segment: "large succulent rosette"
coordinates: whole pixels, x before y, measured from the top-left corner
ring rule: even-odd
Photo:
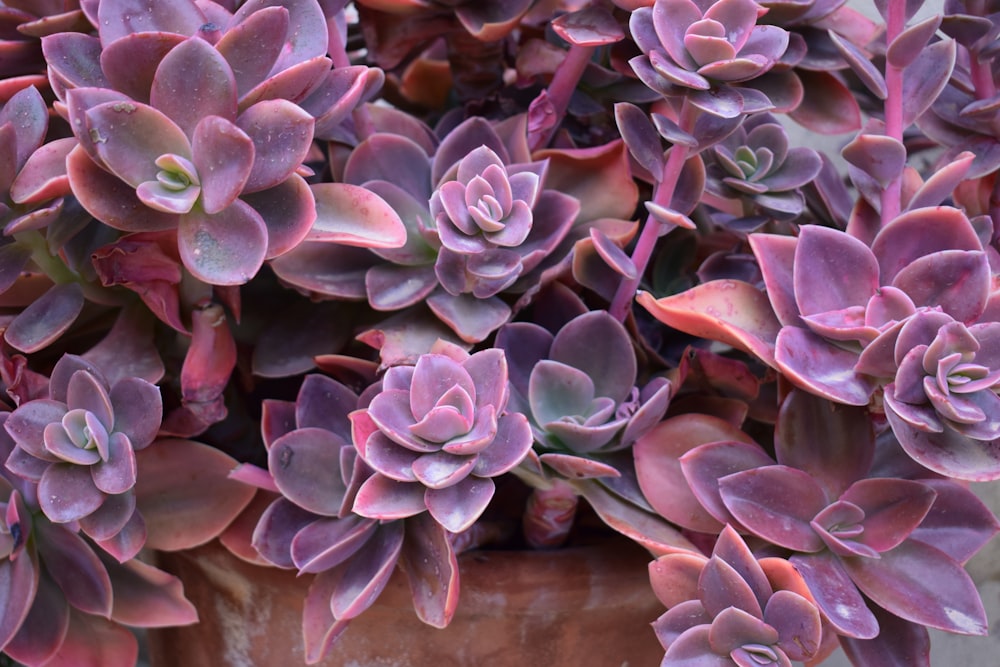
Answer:
[[[354,443],[362,459],[376,471],[359,489],[353,510],[359,515],[380,519],[402,518],[427,512],[450,532],[459,533],[469,528],[482,513],[496,490],[492,478],[511,470],[525,457],[532,445],[532,432],[525,415],[507,411],[509,392],[507,362],[503,350],[492,348],[470,355],[454,345],[439,344],[429,353],[421,356],[414,366],[397,366],[385,371],[380,392],[373,398],[367,409],[351,413]]]
[[[82,531],[125,560],[136,553],[145,539],[145,525],[136,510],[136,499],[133,491],[137,478],[136,452],[150,445],[156,436],[162,417],[162,405],[159,388],[141,378],[125,377],[110,385],[99,370],[79,357],[65,355],[53,370],[47,397],[25,402],[12,412],[3,426],[17,445],[6,459],[6,469],[38,486],[38,503],[48,520],[62,524],[78,522]]]

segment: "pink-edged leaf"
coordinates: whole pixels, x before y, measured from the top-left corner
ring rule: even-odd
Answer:
[[[616,124],[632,156],[658,182],[662,177],[664,161],[664,152],[660,140],[660,136],[647,115],[638,107],[630,103],[622,102],[616,104],[614,109]]]
[[[872,253],[878,258],[882,284],[890,284],[900,272],[918,258],[941,250],[959,250],[976,251],[983,249],[974,228],[964,213],[956,208],[948,206],[938,206],[907,211],[895,219],[878,233],[871,245]]]
[[[3,613],[0,617],[0,645],[6,646],[25,621],[35,597],[39,582],[38,560],[28,557],[12,559],[6,558],[0,561],[0,600],[3,604]]]
[[[400,555],[404,538],[404,527],[402,522],[390,522],[380,526],[374,537],[350,560],[341,566],[341,575],[329,602],[331,611],[336,618],[344,620],[356,617],[373,604],[388,582],[390,576],[394,570]]]
[[[907,621],[876,606],[873,610],[880,629],[879,635],[871,639],[859,639],[845,635],[840,636],[840,644],[851,663],[859,665],[876,664],[886,667],[931,667],[930,658],[930,638],[927,628],[920,624]]]
[[[660,516],[639,507],[610,492],[596,480],[583,480],[574,484],[578,492],[590,505],[604,523],[609,527],[645,548],[654,555],[661,555],[677,551],[697,552],[697,547],[683,535],[676,526],[666,521]]]
[[[294,64],[315,56],[327,53],[328,37],[325,17],[318,4],[309,0],[256,0],[245,3],[234,13],[231,26],[240,26],[243,22],[251,20],[261,11],[265,11],[273,6],[288,10],[287,28],[279,34],[283,37],[282,52],[271,73],[285,69]],[[268,28],[279,27],[269,23]]]
[[[88,155],[82,146],[78,145],[66,157],[67,173],[70,185],[79,202],[89,213],[102,222],[116,229],[129,232],[168,230],[177,227],[179,215],[153,210],[139,200],[133,187],[97,165]]]
[[[724,526],[706,510],[692,491],[683,473],[679,459],[687,452],[702,444],[721,441],[738,441],[748,444],[753,442],[751,438],[724,420],[705,415],[684,414],[667,419],[639,438],[632,447],[639,486],[653,509],[668,520],[690,530],[716,534]]]
[[[355,300],[365,300],[365,274],[379,259],[366,249],[341,246],[337,244],[304,241],[283,255],[272,260],[269,264],[279,278],[291,285],[320,294]]]
[[[904,126],[910,125],[929,108],[947,84],[955,64],[957,53],[956,41],[948,39],[933,43],[921,50],[911,64],[903,70],[902,99],[902,122]]]
[[[302,626],[306,658],[309,664],[313,664],[321,660],[330,650],[335,642],[347,628],[349,620],[336,620],[329,605],[341,575],[337,569],[318,574],[310,585],[304,603]]]
[[[406,230],[398,214],[378,195],[361,187],[342,183],[324,183],[311,186],[316,201],[317,217],[312,229],[306,238],[310,240],[329,242],[361,247],[401,247],[406,241]]]
[[[47,468],[38,484],[39,506],[50,520],[59,523],[74,521],[86,516],[98,508],[103,503],[105,496],[94,484],[89,468],[70,464],[56,463]]]
[[[12,346],[21,352],[30,353],[45,348],[56,340],[73,324],[83,307],[84,303],[83,291],[80,283],[72,282],[54,286],[17,315],[4,332],[4,338]]]
[[[990,509],[969,489],[956,481],[944,479],[927,479],[920,482],[936,491],[934,503],[925,518],[909,537],[938,548],[960,563],[965,563],[983,547],[1000,529],[1000,524]]]
[[[163,413],[159,387],[138,377],[127,377],[115,383],[111,390],[110,397],[115,419],[113,430],[126,436],[134,449],[142,449],[152,442],[159,428]]]
[[[826,506],[827,500],[822,489],[808,473],[784,466],[767,466],[728,475],[719,479],[719,492],[726,507],[745,528],[773,543],[798,552],[814,552],[823,549],[823,542],[810,525],[814,516]]]
[[[194,211],[181,217],[178,229],[178,250],[186,268],[197,278],[212,285],[239,285],[248,282],[258,271],[263,263],[267,247],[267,229],[261,216],[246,203],[237,199],[228,207],[215,215]]]
[[[139,643],[134,633],[118,624],[98,616],[86,615],[71,608],[70,620],[65,637],[54,655],[45,663],[46,667],[78,667],[82,665],[128,665],[135,664],[139,657]]]
[[[279,99],[285,99],[296,103],[302,101],[320,85],[324,80],[331,67],[331,60],[324,56],[317,56],[308,60],[296,64],[269,77],[240,98],[239,111],[244,111],[254,104],[264,100]]]
[[[169,551],[190,548],[206,542],[217,536],[250,501],[256,491],[252,488],[227,477],[237,462],[218,449],[189,440],[163,439],[137,453],[138,482],[135,488],[137,506],[146,522],[148,532],[147,547]]]
[[[352,515],[337,519],[319,519],[308,524],[296,533],[291,542],[291,557],[300,573],[319,573],[333,568],[350,558],[373,537],[378,528],[378,522]]]
[[[917,307],[927,306],[939,308],[959,322],[970,322],[976,320],[984,311],[989,297],[991,280],[991,270],[985,253],[980,251],[943,250],[932,254],[917,258],[894,277],[893,284],[910,296]]]
[[[107,78],[106,86],[123,93],[133,100],[145,103],[149,102],[151,89],[158,65],[172,49],[185,41],[185,37],[176,33],[162,32],[133,33],[106,45],[100,54],[101,69]]]
[[[107,498],[97,510],[79,521],[81,530],[96,541],[100,542],[111,539],[125,528],[135,512],[136,503],[134,493],[122,493]]]
[[[859,106],[852,93],[838,77],[828,71],[812,71],[799,68],[796,72],[800,79],[806,93],[801,104],[787,115],[808,129],[821,134],[842,134],[855,131],[861,128],[861,115]]]
[[[885,80],[881,72],[871,61],[870,57],[854,44],[831,29],[826,33],[834,45],[854,73],[874,96],[881,100],[885,100],[888,94]]]
[[[244,132],[230,121],[219,116],[209,116],[201,119],[193,130],[192,144],[193,160],[201,185],[201,204],[205,213],[213,215],[222,211],[231,204],[243,190],[248,181],[255,158],[254,144]]]
[[[103,492],[110,495],[124,493],[134,486],[136,479],[136,472],[135,453],[126,435],[122,433],[113,433],[109,438],[108,444],[109,448],[107,460],[96,463],[91,468],[94,485]]]
[[[273,259],[293,249],[306,238],[316,218],[316,206],[312,191],[303,178],[297,174],[293,174],[275,186],[258,192],[242,194],[241,199],[252,207],[262,218],[267,229],[268,242],[265,259]]]
[[[156,176],[160,169],[154,162],[163,155],[174,154],[188,160],[192,157],[190,144],[183,130],[162,112],[145,104],[123,101],[98,104],[86,111],[84,115],[89,127],[89,138],[93,149],[110,171],[134,188],[145,182],[157,180]]]
[[[790,560],[804,580],[817,605],[838,634],[864,639],[871,639],[879,634],[879,624],[839,559],[830,552],[824,552],[817,554],[793,555]],[[871,559],[854,558],[858,561]]]
[[[811,393],[796,389],[790,392],[781,405],[775,436],[775,453],[778,463],[805,471],[825,489],[829,498],[837,498],[853,483],[867,474],[874,457],[875,443],[871,420],[866,408],[843,405],[825,400]],[[820,448],[815,445],[819,442],[823,443]]]
[[[570,479],[586,479],[606,477],[621,477],[621,472],[613,466],[597,461],[569,454],[545,453],[539,457],[542,463],[564,477]]]
[[[47,36],[41,40],[42,52],[47,62],[52,63],[49,67],[49,76],[53,84],[53,90],[64,91],[68,88],[87,87],[105,87],[109,84],[102,70],[100,62],[102,46],[97,38],[81,32],[65,32]]]
[[[698,285],[677,295],[656,299],[649,293],[641,291],[635,299],[658,320],[691,335],[720,341],[751,353],[770,365],[774,364],[774,345],[781,327],[765,295],[751,284],[734,280],[716,280]]]
[[[70,604],[86,613],[109,617],[112,609],[112,584],[104,565],[88,544],[79,535],[61,526],[53,525],[43,521],[37,523],[35,533],[48,573],[59,587]]]
[[[709,614],[716,617],[728,608],[733,607],[749,613],[758,618],[762,617],[762,608],[750,586],[730,564],[718,557],[713,557],[708,560],[699,576],[698,586],[701,600]]]
[[[977,440],[964,435],[950,427],[945,428],[942,432],[931,432],[919,430],[904,420],[891,409],[887,409],[886,413],[890,426],[905,452],[919,464],[947,477],[971,481],[990,481],[1000,479],[1000,453],[991,441]]]
[[[291,545],[297,534],[318,519],[316,515],[301,508],[283,497],[268,493],[269,503],[261,512],[259,519],[252,528],[250,546],[266,562],[281,568],[290,569],[296,568],[291,551]],[[251,504],[256,506],[260,493]]]
[[[147,533],[144,520],[139,512],[135,511],[120,530],[111,537],[104,540],[95,540],[104,551],[119,562],[123,563],[134,559],[145,545]],[[99,513],[103,509],[103,505],[97,512]]]
[[[668,647],[662,663],[675,667],[731,667],[735,662],[727,655],[719,655],[715,653],[709,638],[712,625],[702,624],[691,628],[683,633]]]
[[[39,203],[70,194],[69,182],[66,170],[66,157],[77,144],[77,140],[72,137],[57,139],[47,143],[29,156],[24,166],[17,175],[10,187],[10,198],[16,203]]]
[[[190,137],[194,136],[196,126],[209,116],[218,116],[230,122],[235,122],[237,108],[236,85],[233,73],[224,57],[206,41],[198,37],[191,37],[171,50],[162,60],[156,70],[150,93],[150,104],[166,114]]]
[[[0,109],[0,127],[10,122],[14,126],[16,143],[14,168],[17,172],[23,167],[28,158],[43,142],[48,126],[48,113],[46,105],[39,92],[34,86],[28,86],[12,96]]]
[[[105,559],[112,585],[115,592],[111,616],[114,621],[136,627],[165,627],[191,624],[198,621],[196,608],[184,597],[182,582],[176,577],[137,559],[121,564]]]
[[[798,240],[794,237],[760,233],[749,236],[748,240],[760,267],[766,289],[767,296],[778,319],[784,326],[802,326],[799,309],[795,299],[794,278],[794,259]]]
[[[807,225],[802,228],[796,247],[793,273],[796,302],[801,313],[807,315],[842,309],[852,306],[864,306],[875,293],[879,285],[878,267],[875,257],[866,245],[843,232],[818,225]]]
[[[27,402],[9,415],[4,423],[4,427],[7,433],[21,449],[33,456],[49,461],[54,460],[51,456],[47,455],[44,446],[44,428],[51,423],[59,423],[67,412],[65,404],[59,401],[43,398]]]
[[[973,635],[987,635],[988,627],[981,599],[974,583],[961,565],[936,548],[910,539],[889,551],[882,553],[880,559],[854,558],[843,559],[844,567],[858,587],[878,605],[906,620],[955,633]]]
[[[845,160],[864,172],[884,189],[888,187],[891,180],[901,177],[906,163],[907,154],[905,148],[901,142],[895,138],[871,134],[859,134],[856,138],[846,145],[841,153]]]
[[[779,638],[778,645],[791,660],[806,660],[816,655],[820,648],[823,628],[819,610],[808,600],[799,594],[785,590],[778,590],[769,599],[765,608],[763,619],[765,623],[776,630]]]
[[[38,579],[38,585],[29,612],[15,635],[4,647],[4,653],[15,660],[28,665],[41,665],[48,662],[64,641],[69,626],[70,608],[65,595],[44,571]]]
[[[101,40],[104,46],[131,33],[144,32],[172,32],[184,35],[194,35],[206,21],[205,16],[194,2],[179,2],[174,6],[168,7],[154,0],[112,0],[100,2],[97,14]]]
[[[855,372],[854,368],[858,357],[857,353],[838,347],[808,330],[795,327],[785,327],[777,336],[775,356],[776,365],[797,385],[811,392],[836,402],[859,406],[867,405],[876,387],[874,380]]]
[[[900,69],[904,69],[910,66],[927,46],[929,41],[937,31],[941,24],[942,16],[935,15],[909,27],[901,32],[888,47],[886,53],[888,64]]]
[[[318,428],[300,428],[282,436],[272,443],[268,453],[268,465],[277,486],[287,498],[307,510],[326,516],[338,516],[346,489],[343,481],[340,468],[341,448],[348,445],[343,438],[329,431]]]
[[[238,93],[241,96],[263,81],[271,70],[284,47],[284,38],[288,29],[289,13],[286,8],[274,6],[256,10],[238,23],[230,26],[215,47],[229,63],[233,73]]]
[[[724,477],[735,473],[773,465],[773,460],[755,443],[736,440],[721,440],[700,445],[680,457],[680,466],[685,480],[694,496],[705,510],[721,523],[738,523],[720,494],[719,482]]]
[[[669,609],[690,600],[696,600],[699,596],[698,585],[700,575],[708,560],[704,555],[685,552],[665,554],[649,564],[650,584],[657,598]]]
[[[433,518],[450,532],[459,533],[467,529],[478,519],[493,497],[495,490],[495,484],[492,479],[470,476],[448,487],[437,489],[427,489],[424,495],[426,507]]]
[[[314,119],[298,106],[286,100],[269,100],[255,104],[242,113],[235,123],[252,139],[255,151],[251,171],[245,185],[245,192],[255,192],[276,186],[288,178],[304,161],[312,145]]]
[[[421,621],[436,628],[446,627],[454,614],[459,601],[459,568],[449,533],[428,514],[421,514],[405,520],[405,537],[398,562],[408,579],[413,598],[414,608]]]
[[[396,481],[377,473],[365,481],[358,491],[353,508],[354,513],[372,518],[385,520],[400,519],[419,514],[427,509],[424,497],[425,487],[417,483]]]
[[[887,478],[883,479],[864,479],[855,483],[841,496],[841,500],[852,503],[864,510],[863,531],[856,539],[880,552],[888,551],[902,542],[924,519],[934,502],[936,494],[933,488],[919,481]]]
[[[907,210],[915,210],[919,208],[939,205],[949,197],[968,172],[976,156],[968,151],[964,151],[946,165],[940,167],[932,174],[926,180],[913,195],[907,205]]]

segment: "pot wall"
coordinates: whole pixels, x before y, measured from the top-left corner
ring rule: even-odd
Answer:
[[[353,622],[322,666],[331,667],[497,667],[534,665],[550,667],[641,667],[658,665],[664,654],[649,626],[664,610],[649,588],[646,553],[629,542],[616,540],[596,547],[581,547],[549,552],[481,551],[464,554],[460,559],[462,589],[458,610],[450,626],[442,631],[420,623],[412,609],[406,578],[397,572],[375,605]],[[149,640],[153,667],[283,667],[304,664],[301,636],[301,607],[309,581],[288,571],[256,567],[239,560],[216,543],[188,552],[161,555],[160,565],[183,579],[187,596],[198,609],[201,622],[194,626],[151,631]]]

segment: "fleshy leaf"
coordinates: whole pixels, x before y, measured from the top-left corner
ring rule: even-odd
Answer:
[[[197,278],[212,285],[239,285],[248,282],[258,271],[263,263],[267,248],[267,229],[260,215],[246,203],[238,199],[215,215],[194,211],[182,217],[178,228],[178,249],[185,266]]]
[[[82,310],[84,305],[83,289],[79,283],[72,282],[54,286],[17,315],[4,332],[4,338],[11,346],[25,353],[35,352],[50,345],[70,327]]]

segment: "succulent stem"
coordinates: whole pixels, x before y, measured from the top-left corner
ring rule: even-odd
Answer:
[[[536,101],[543,105],[546,115],[545,124],[530,138],[533,151],[547,146],[558,128],[567,111],[571,97],[594,52],[595,47],[572,44],[566,56],[558,66],[548,87]]]
[[[884,104],[886,136],[897,139],[902,143],[903,135],[903,70],[887,62],[885,74],[887,94]],[[901,210],[901,196],[902,172],[893,177],[881,194],[881,222],[883,227],[898,216]],[[889,0],[886,27],[886,43],[891,44],[904,29],[906,20],[905,13],[907,0]]]
[[[556,479],[548,489],[534,488],[526,504],[523,522],[524,537],[530,546],[537,549],[550,548],[557,548],[565,543],[572,528],[579,501],[579,497],[571,485],[565,481]]]

